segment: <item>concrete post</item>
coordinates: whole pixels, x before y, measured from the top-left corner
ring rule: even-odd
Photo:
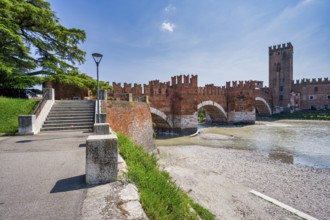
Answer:
[[[99,100],[107,100],[107,90],[99,90]]]
[[[44,96],[46,100],[55,100],[55,90],[52,88],[44,88],[43,91],[43,98]]]
[[[127,101],[132,102],[133,100],[133,94],[131,93],[129,93],[129,100]]]
[[[36,123],[35,124],[36,119],[36,115],[20,115],[18,119],[19,121],[19,127],[18,134],[22,135],[33,134],[34,134],[36,129],[35,127]]]
[[[107,123],[107,117],[106,113],[100,113],[100,122],[98,123]],[[98,116],[97,112],[96,114],[96,120],[95,120],[97,123]]]
[[[118,140],[116,135],[92,135],[87,138],[86,143],[86,183],[94,185],[99,184],[103,184],[111,182],[116,180],[118,172]]]
[[[110,127],[109,123],[95,123],[94,126],[94,134],[97,135],[103,135],[110,134]]]

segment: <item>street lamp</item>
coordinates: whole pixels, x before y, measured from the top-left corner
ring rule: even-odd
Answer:
[[[97,67],[97,112],[98,116],[97,119],[97,123],[100,123],[100,116],[99,99],[99,69],[98,71],[99,63],[100,63],[103,56],[102,54],[98,53],[93,53],[92,55]]]

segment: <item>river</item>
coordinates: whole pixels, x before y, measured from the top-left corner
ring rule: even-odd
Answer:
[[[187,136],[183,137],[161,138],[156,141],[157,146],[195,145],[207,146],[217,148],[229,148],[245,150],[259,151],[265,156],[272,160],[277,160],[284,163],[297,164],[320,168],[330,168],[330,121],[289,120],[281,120],[272,122],[264,121],[258,121],[255,125],[243,126],[223,126],[217,127],[211,126],[199,125],[200,134],[193,137]]]

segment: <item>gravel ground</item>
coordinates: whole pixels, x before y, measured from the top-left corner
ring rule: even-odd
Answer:
[[[161,168],[167,170],[179,186],[191,196],[195,200],[209,209],[220,219],[300,219],[300,218],[283,209],[252,195],[249,191],[253,189],[314,217],[323,220],[330,219],[330,169],[318,169],[314,168],[282,163],[277,161],[270,160],[262,154],[254,151],[229,149],[199,146],[159,146],[158,151],[160,155],[159,163]]]

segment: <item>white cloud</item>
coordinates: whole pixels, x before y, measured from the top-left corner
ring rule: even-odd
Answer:
[[[175,26],[176,25],[167,21],[164,21],[162,24],[161,29],[165,31],[172,32],[174,31]]]
[[[167,13],[175,12],[176,11],[176,7],[171,4],[170,4],[166,7],[165,7],[164,11]]]

